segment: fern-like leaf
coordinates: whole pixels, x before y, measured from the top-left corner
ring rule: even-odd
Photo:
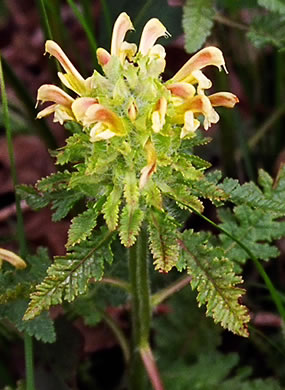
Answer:
[[[143,223],[144,214],[142,210],[138,208],[134,210],[126,205],[123,209],[121,215],[119,233],[122,244],[127,247],[131,247],[135,243],[136,239],[141,227],[142,221]]]
[[[64,257],[56,257],[54,262],[47,271],[47,275],[41,284],[37,285],[35,290],[31,295],[31,301],[23,319],[28,320],[40,314],[43,310],[47,310],[50,306],[62,303],[63,300],[70,302],[74,300],[76,296],[85,293],[88,287],[88,283],[91,278],[98,280],[102,279],[104,268],[104,261],[111,263],[113,257],[110,245],[112,234],[106,228],[102,228],[100,232],[98,232],[94,238],[85,241],[81,244],[76,246]]]
[[[198,294],[197,299],[200,305],[206,304],[207,310],[206,315],[213,317],[214,321],[221,324],[225,328],[239,335],[246,337],[248,336],[247,325],[250,319],[247,308],[240,303],[241,296],[244,294],[244,290],[236,286],[242,283],[242,278],[234,273],[232,262],[226,258],[223,248],[213,247],[210,242],[210,235],[206,233],[196,233],[189,230],[182,233],[182,238],[179,242],[182,249],[182,256],[188,272],[192,277],[191,285],[193,289],[198,289]]]
[[[79,243],[89,237],[95,227],[97,223],[98,211],[96,207],[93,207],[88,209],[79,215],[73,218],[71,222],[71,226],[68,233],[68,239],[66,247],[74,246],[74,245]]]
[[[104,218],[108,227],[110,231],[114,231],[117,227],[118,221],[120,202],[121,204],[121,196],[122,192],[119,187],[114,186],[113,190],[111,192],[107,198],[102,210],[103,212]]]
[[[157,211],[150,212],[148,228],[149,234],[149,242],[150,250],[153,256],[155,269],[164,272],[169,272],[176,264],[178,260],[179,252],[179,248],[177,240],[177,226],[170,217],[167,216],[167,215]]]
[[[215,13],[213,0],[186,0],[183,10],[183,18],[182,22],[185,35],[185,47],[187,52],[191,53],[201,48],[211,31],[213,24],[213,20]]]
[[[284,4],[284,15],[275,14],[271,14],[263,15],[256,17],[250,25],[250,29],[248,33],[248,37],[256,48],[261,48],[267,45],[272,45],[278,48],[284,48],[285,44],[285,2]]]

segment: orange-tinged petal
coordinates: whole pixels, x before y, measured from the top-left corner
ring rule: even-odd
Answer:
[[[68,94],[58,87],[54,85],[53,85],[46,84],[41,86],[38,90],[37,99],[37,101],[41,101],[44,102],[49,101],[62,105],[66,107],[70,107],[74,100],[73,98],[68,95]]]
[[[80,97],[82,98],[77,98],[72,104],[72,110],[75,117],[78,121],[83,121],[84,118],[87,110],[91,105],[96,104],[98,103],[97,99],[88,97]]]
[[[144,148],[146,152],[147,156],[147,165],[141,170],[141,174],[139,184],[139,188],[141,189],[145,186],[152,175],[156,170],[157,164],[157,155],[154,146],[150,140],[149,139],[146,143]]]
[[[76,69],[63,51],[57,43],[51,40],[47,40],[45,46],[45,51],[56,58],[60,63],[66,72],[71,74],[79,81],[84,81],[83,77],[81,75]]]
[[[197,95],[181,106],[181,109],[185,112],[189,110],[193,112],[194,113],[200,113],[204,115],[204,127],[206,131],[209,127],[210,127],[212,123],[217,123],[219,119],[219,116],[215,110],[214,110],[208,97],[204,95]]]
[[[125,135],[125,129],[122,121],[117,114],[100,104],[92,104],[87,110],[83,122],[84,126],[88,126],[93,124],[97,122],[100,122],[104,124],[112,131],[117,135]]]
[[[172,82],[187,81],[187,78],[191,78],[194,71],[203,69],[205,67],[211,65],[217,66],[221,70],[222,66],[226,71],[224,58],[221,50],[215,47],[206,47],[200,51],[190,58],[174,76],[171,80]]]
[[[225,107],[232,108],[236,105],[235,104],[239,102],[239,100],[237,96],[231,93],[227,92],[220,92],[209,96],[207,97],[209,98],[212,105],[213,106],[221,106]]]
[[[102,48],[98,48],[96,52],[97,57],[99,65],[102,67],[104,67],[110,61],[111,57],[111,56],[108,51]]]
[[[131,21],[128,15],[124,12],[119,15],[114,25],[113,30],[111,45],[111,55],[114,55],[119,56],[120,52],[120,49],[123,42],[126,34],[128,30],[132,30],[134,29]]]
[[[139,53],[140,51],[143,55],[147,55],[149,51],[154,45],[154,44],[158,38],[163,36],[168,37],[169,35],[164,25],[156,18],[151,18],[146,24],[143,30],[141,37],[139,48]]]
[[[195,90],[194,86],[188,83],[182,82],[178,82],[180,83],[176,83],[168,85],[167,84],[167,89],[169,89],[173,95],[186,99],[188,98],[192,98],[195,94],[196,90]]]

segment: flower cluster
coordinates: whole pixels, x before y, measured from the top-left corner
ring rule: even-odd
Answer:
[[[39,88],[37,100],[43,102],[53,102],[53,104],[39,112],[37,118],[41,118],[54,113],[54,120],[62,124],[66,121],[77,121],[89,136],[91,144],[99,141],[110,142],[117,137],[124,137],[124,141],[137,136],[147,164],[140,169],[140,188],[144,187],[157,168],[159,161],[153,137],[157,134],[167,137],[178,136],[180,140],[193,137],[200,124],[198,117],[203,117],[203,125],[205,130],[220,119],[214,107],[221,106],[232,108],[239,101],[236,96],[227,92],[216,93],[208,96],[204,92],[211,87],[212,83],[201,71],[209,64],[226,70],[222,53],[217,47],[206,47],[193,56],[170,80],[163,83],[160,76],[165,68],[165,49],[160,44],[156,44],[157,39],[168,35],[167,30],[159,20],[154,18],[148,21],[143,30],[138,49],[136,45],[125,41],[125,34],[134,28],[127,13],[121,13],[114,24],[110,53],[101,47],[97,51],[98,61],[104,72],[104,76],[95,71],[91,77],[84,79],[57,44],[50,40],[46,42],[46,52],[55,57],[63,67],[65,73],[57,73],[64,86],[76,93],[76,97],[72,97],[55,85],[44,85]]]

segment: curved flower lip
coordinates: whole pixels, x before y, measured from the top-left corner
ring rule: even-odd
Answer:
[[[84,79],[81,75],[76,69],[68,58],[64,52],[57,43],[51,40],[47,40],[45,46],[45,52],[48,53],[56,58],[60,63],[66,72],[71,74],[79,81],[84,81]]]
[[[71,107],[74,115],[77,120],[81,122],[83,121],[85,116],[86,112],[90,106],[94,104],[98,104],[98,100],[94,98],[88,97],[82,97],[78,98],[73,102]]]
[[[95,142],[109,139],[116,135],[116,134],[109,129],[103,124],[101,123],[97,123],[97,124],[93,126],[90,132],[90,140],[91,142]]]
[[[207,66],[211,65],[218,66],[219,70],[223,67],[226,72],[225,63],[223,55],[220,49],[213,47],[206,47],[198,52],[187,61],[182,67],[169,81],[174,82],[187,81],[187,79],[192,77],[192,73],[197,70],[200,70]]]
[[[208,97],[213,107],[217,106],[221,106],[229,108],[233,108],[239,101],[238,97],[235,95],[229,92],[218,92],[220,93],[216,93],[209,96]]]
[[[132,23],[128,15],[124,12],[120,14],[115,23],[113,29],[111,45],[111,55],[119,56],[122,43],[123,43],[126,33],[130,30],[134,30]]]
[[[44,84],[38,89],[37,100],[38,101],[46,102],[49,101],[62,105],[66,107],[71,107],[72,102],[73,103],[74,99],[71,97],[65,92],[60,88],[54,85],[48,84]]]
[[[196,91],[194,86],[188,83],[184,82],[177,82],[179,83],[175,83],[167,85],[167,89],[169,89],[173,95],[186,99],[188,98],[192,98],[194,96]]]
[[[126,132],[122,121],[117,114],[100,104],[91,104],[89,108],[86,111],[83,121],[83,126],[89,126],[97,122],[100,122],[106,125],[108,129],[114,133],[119,136],[123,136]]]
[[[148,21],[144,27],[141,37],[139,48],[139,52],[143,55],[147,55],[149,51],[154,45],[154,44],[158,38],[163,36],[165,37],[169,37],[170,35],[167,31],[164,25],[156,18],[153,18]]]

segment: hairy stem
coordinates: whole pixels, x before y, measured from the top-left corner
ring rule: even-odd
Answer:
[[[131,304],[132,326],[132,346],[130,368],[130,390],[143,390],[145,386],[145,378],[143,366],[139,351],[143,347],[148,345],[151,315],[150,304],[150,293],[148,269],[148,262],[147,241],[145,228],[142,228],[135,244],[129,250],[129,277],[130,279],[132,299]]]
[[[163,386],[156,363],[149,345],[151,317],[150,288],[148,268],[148,260],[147,237],[145,226],[143,227],[139,235],[136,243],[133,247],[129,248],[129,271],[132,300],[131,304],[132,320],[132,346],[130,368],[130,390],[143,390],[145,387],[145,379],[144,368],[147,373],[154,390],[163,390]]]

